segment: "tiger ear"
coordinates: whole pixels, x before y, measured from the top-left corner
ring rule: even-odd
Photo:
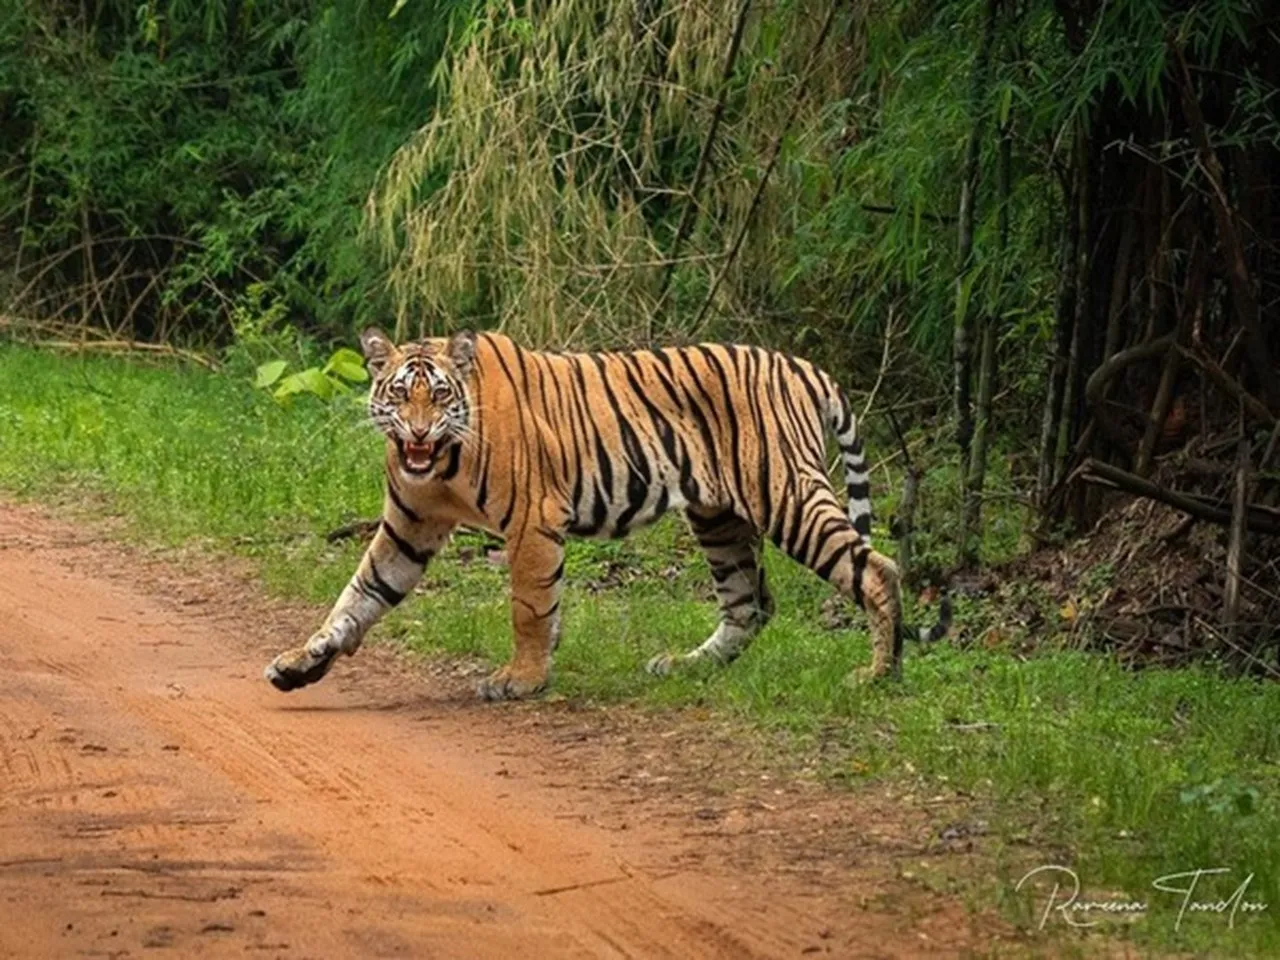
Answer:
[[[395,349],[394,345],[382,331],[375,327],[368,327],[362,333],[360,339],[362,349],[370,374],[375,377],[381,374],[388,362]]]
[[[469,377],[474,365],[476,346],[476,335],[474,331],[464,330],[455,334],[450,338],[447,349],[448,356],[460,378],[465,379]]]

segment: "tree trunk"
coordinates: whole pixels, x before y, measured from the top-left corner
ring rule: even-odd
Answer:
[[[961,566],[971,567],[979,560],[981,539],[981,508],[990,439],[993,431],[992,406],[997,375],[996,350],[1000,334],[999,323],[1005,299],[1000,296],[994,309],[984,313],[981,323],[977,404],[972,445],[969,459],[962,519]],[[1011,126],[1007,120],[1002,126],[997,159],[997,247],[999,260],[1003,264],[1008,242],[1008,208],[1011,186]]]
[[[986,94],[999,0],[986,0],[981,42],[973,68],[970,93],[970,116],[972,125],[964,160],[958,216],[958,233],[955,328],[953,342],[953,395],[957,442],[963,479],[966,487],[974,428],[972,404],[972,362],[973,324],[968,306],[973,256],[973,238],[978,185],[981,139],[986,117]],[[966,506],[962,511],[959,538],[960,563],[967,566],[974,556],[970,543],[972,530],[967,488],[964,494]]]
[[[1054,483],[1054,465],[1061,420],[1070,349],[1075,321],[1076,277],[1079,260],[1079,219],[1076,213],[1074,171],[1063,180],[1063,206],[1067,213],[1064,219],[1058,298],[1055,313],[1055,344],[1049,367],[1039,446],[1039,459],[1037,475],[1037,500],[1042,509],[1046,506]]]

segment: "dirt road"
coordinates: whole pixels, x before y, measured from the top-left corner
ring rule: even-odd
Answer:
[[[945,903],[925,916],[865,908],[870,888],[855,878],[811,890],[774,866],[766,852],[750,869],[716,868],[696,856],[699,840],[654,817],[607,826],[590,815],[617,801],[604,786],[549,772],[537,734],[512,732],[508,708],[473,704],[456,691],[446,695],[375,653],[342,663],[327,682],[288,698],[273,691],[259,675],[273,641],[245,635],[253,615],[165,595],[163,584],[134,582],[114,545],[77,542],[77,534],[28,509],[0,506],[0,957],[276,956],[281,957],[583,957],[946,956],[973,944],[963,910]]]

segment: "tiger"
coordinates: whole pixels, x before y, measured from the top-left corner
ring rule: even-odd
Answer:
[[[369,328],[360,341],[372,382],[367,408],[372,424],[385,435],[385,497],[380,523],[355,572],[320,627],[304,645],[279,654],[265,670],[266,678],[281,692],[295,690],[323,679],[339,653],[355,655],[369,629],[410,593],[458,526],[477,528],[503,539],[508,553],[513,650],[509,661],[484,679],[476,692],[487,701],[528,697],[545,689],[560,632],[566,537],[618,538],[674,509],[682,511],[709,564],[720,620],[707,640],[691,650],[658,654],[646,666],[658,677],[701,661],[728,665],[742,653],[775,613],[761,558],[766,538],[866,610],[872,637],[872,663],[850,674],[852,683],[900,675],[905,637],[899,572],[893,560],[872,548],[869,472],[857,421],[843,392],[829,375],[805,359],[754,346],[710,344],[617,352],[565,353],[528,350],[501,333],[468,331],[396,345],[381,329]],[[824,430],[834,434],[842,460],[847,505],[842,509],[829,477]],[[945,600],[936,624],[916,631],[924,642],[945,636],[951,619]]]

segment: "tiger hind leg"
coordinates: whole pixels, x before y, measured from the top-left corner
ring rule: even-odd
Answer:
[[[856,529],[829,488],[818,487],[793,508],[802,512],[797,521],[786,525],[793,535],[782,539],[780,546],[794,559],[807,566],[866,611],[869,622],[873,649],[871,666],[854,672],[849,679],[856,681],[900,676],[904,636],[899,570],[891,559],[875,551],[866,537]]]
[[[683,654],[660,654],[649,661],[647,668],[653,675],[664,676],[679,666],[703,660],[726,664],[737,658],[767,623],[774,609],[761,562],[761,540],[750,523],[728,512],[708,517],[691,511],[687,514],[691,527],[709,561],[720,610],[720,622],[710,637],[699,646]]]

